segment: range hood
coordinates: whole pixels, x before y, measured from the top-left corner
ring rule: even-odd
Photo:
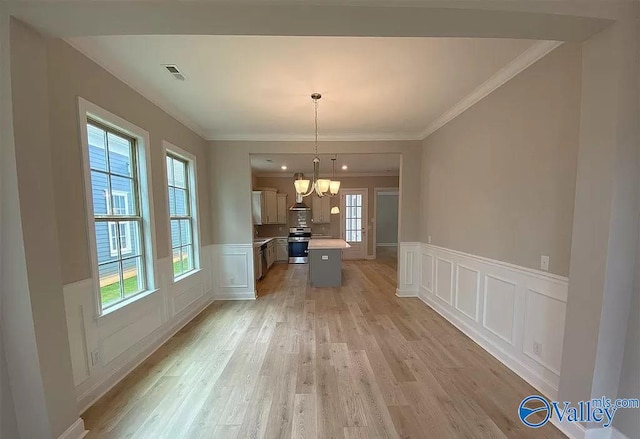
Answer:
[[[289,207],[290,212],[291,211],[308,211],[312,209],[304,203],[303,200],[302,195],[298,194],[296,194],[296,203]]]

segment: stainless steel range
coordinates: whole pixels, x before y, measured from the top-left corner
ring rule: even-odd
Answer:
[[[308,247],[311,236],[311,228],[307,227],[295,227],[289,229],[288,246],[288,256],[289,254],[288,262],[291,264],[304,264],[308,263]]]

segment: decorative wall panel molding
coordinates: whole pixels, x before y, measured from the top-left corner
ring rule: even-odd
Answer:
[[[421,277],[419,272],[420,268],[420,243],[416,242],[401,242],[399,245],[399,259],[398,263],[399,273],[399,284],[396,291],[397,297],[417,297],[419,289],[419,284]]]
[[[189,275],[174,282],[172,261],[168,258],[157,259],[156,287],[155,291],[117,310],[98,317],[95,304],[98,297],[91,278],[64,286],[65,306],[74,382],[79,406],[82,412],[105,393],[199,313],[210,303],[213,297],[211,289],[214,284],[213,246],[205,246],[200,249],[200,268]]]
[[[255,289],[253,255],[253,244],[221,244],[213,246],[213,265],[216,276],[214,276],[214,298],[217,300],[240,300],[255,299],[256,296]]]
[[[402,292],[411,292],[417,285],[421,299],[494,356],[547,396],[556,399],[559,379],[568,286],[568,278],[428,244],[400,245],[400,269]],[[415,263],[416,257],[408,254],[419,254],[419,262]],[[404,272],[413,268],[414,272],[410,276]]]

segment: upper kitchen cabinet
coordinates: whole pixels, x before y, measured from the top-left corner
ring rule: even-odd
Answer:
[[[277,224],[287,224],[287,215],[288,211],[287,200],[287,193],[277,193]]]
[[[327,196],[321,198],[317,196],[312,196],[312,206],[313,224],[323,224],[331,222],[331,217],[330,213],[331,209],[331,198]]]
[[[287,213],[286,194],[278,194],[276,190],[264,188],[264,189],[252,191],[252,207],[253,221],[254,225],[275,224],[286,224],[287,220]]]

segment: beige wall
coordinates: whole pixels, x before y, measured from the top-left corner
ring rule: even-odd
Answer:
[[[45,41],[41,35],[17,20],[12,20],[10,29],[13,130],[15,146],[15,163],[21,227],[14,231],[22,234],[23,243],[13,247],[14,269],[7,277],[16,278],[26,275],[26,288],[8,282],[6,293],[3,286],[3,311],[11,315],[2,317],[3,333],[7,335],[6,351],[10,352],[9,373],[20,435],[24,437],[59,437],[78,417],[78,410],[75,396],[66,323],[57,231],[54,220],[56,210],[52,180],[52,163],[55,155],[51,149],[48,96],[51,85],[47,80],[47,53]]]
[[[395,176],[371,176],[367,177],[339,177],[341,184],[341,189],[358,188],[368,188],[368,232],[367,255],[373,255],[374,209],[374,189],[377,187],[398,187],[399,183],[399,177]],[[263,187],[276,188],[280,192],[289,194],[287,200],[289,205],[295,201],[295,190],[293,184],[293,178],[271,177],[256,177],[256,187]],[[331,215],[331,224],[312,225],[313,233],[324,234],[330,235],[337,238],[340,237],[340,215]],[[288,226],[273,225],[257,226],[259,236],[271,236],[286,235]],[[339,196],[331,199],[331,206],[340,206],[340,201]],[[312,203],[311,198],[313,195],[304,199],[305,204],[311,207]],[[283,227],[283,231],[279,230]]]
[[[426,243],[430,235],[434,244],[539,270],[541,254],[550,256],[549,272],[568,276],[576,175],[580,104],[581,51],[579,45],[564,44],[424,140],[421,241]]]
[[[231,141],[210,141],[210,185],[211,207],[216,213],[216,221],[212,223],[213,243],[221,244],[248,243],[252,241],[253,229],[251,214],[251,199],[252,179],[249,154],[254,153],[308,153],[313,150],[313,142]],[[420,167],[421,141],[335,141],[333,142],[320,142],[319,150],[322,154],[341,153],[396,153],[400,155],[401,161],[400,186],[401,190],[400,205],[400,240],[404,242],[417,241],[419,228],[419,195],[420,187],[416,183],[420,178]]]
[[[158,259],[168,256],[169,232],[168,228],[167,193],[164,183],[165,163],[162,151],[162,140],[168,141],[196,155],[200,217],[201,245],[211,244],[211,227],[208,188],[208,161],[206,155],[207,143],[196,134],[62,40],[54,39],[47,44],[50,109],[56,214],[64,284],[84,279],[91,276],[83,181],[82,156],[79,131],[77,98],[81,97],[150,132],[150,144],[157,253]]]

